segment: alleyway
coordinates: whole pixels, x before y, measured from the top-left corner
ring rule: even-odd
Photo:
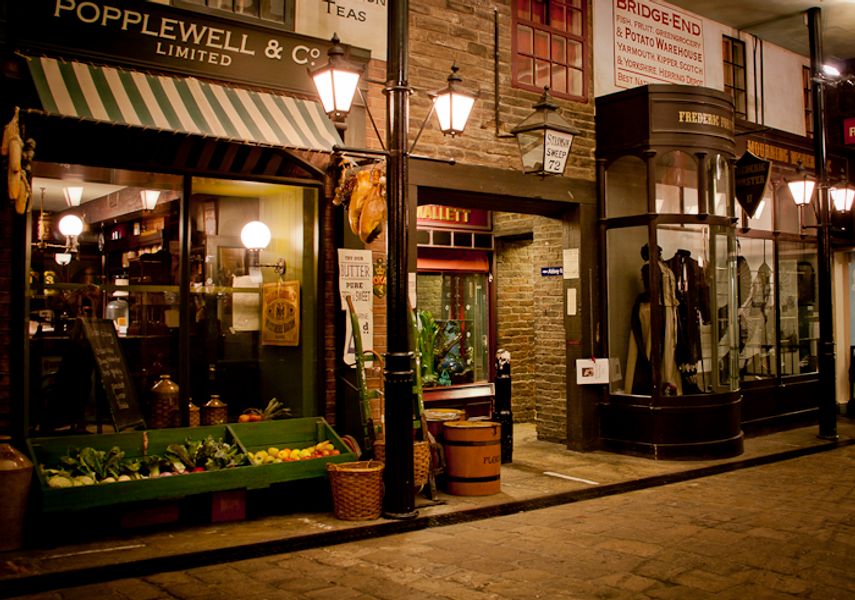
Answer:
[[[537,598],[807,598],[855,598],[855,447],[849,445],[825,452],[688,481],[507,516],[194,569],[174,571],[45,593],[31,598],[82,599],[228,598],[383,599],[527,600]]]

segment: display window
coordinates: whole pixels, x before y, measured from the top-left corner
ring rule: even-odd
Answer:
[[[713,154],[707,164],[707,179],[710,190],[709,196],[710,202],[709,213],[721,216],[726,216],[733,213],[728,203],[730,198],[730,167],[725,157],[719,154]]]
[[[122,428],[116,420],[116,402],[132,403],[133,412],[149,428],[181,426],[187,412],[176,406],[164,411],[153,388],[166,375],[182,389],[182,397],[201,410],[204,425],[205,407],[215,396],[228,420],[236,420],[245,409],[265,406],[275,397],[296,416],[314,415],[316,343],[314,332],[317,249],[316,189],[297,186],[46,163],[34,164],[33,243],[30,255],[30,307],[31,423],[39,435],[63,429]],[[86,338],[94,334],[82,326],[79,317],[91,318],[96,327],[111,327],[115,330],[114,363],[123,395],[110,388],[98,356],[88,358]],[[83,227],[74,235],[60,234],[57,224],[68,214],[78,218]],[[247,223],[264,223],[261,243],[253,242],[246,234]]]
[[[420,272],[417,276],[418,317],[419,321],[419,347],[422,364],[422,382],[425,387],[475,383],[487,381],[490,375],[489,366],[490,331],[488,274],[467,272]]]
[[[807,243],[782,241],[778,244],[779,260],[781,364],[782,375],[794,375],[808,373],[816,373],[818,369],[819,316],[817,306],[818,292],[816,247]]]
[[[698,180],[697,163],[691,155],[682,151],[667,152],[656,158],[656,213],[699,214]]]
[[[606,174],[606,193],[609,200],[606,204],[606,214],[608,218],[614,218],[647,213],[647,192],[645,183],[647,179],[647,168],[645,162],[636,156],[625,156],[616,160],[610,165]]]
[[[778,373],[776,311],[774,256],[774,245],[772,240],[763,239],[739,238],[737,246],[737,288],[739,351],[739,374],[742,381],[775,378]]]
[[[657,245],[654,251],[650,250],[647,227],[631,227],[608,230],[607,235],[610,268],[608,276],[609,346],[612,350],[611,360],[624,365],[623,376],[612,380],[611,393],[651,396],[657,387],[664,396],[673,396],[732,390],[733,331],[730,325],[732,276],[732,268],[727,258],[729,239],[726,230],[704,225],[661,225],[656,230]],[[629,247],[639,247],[638,254],[625,251]],[[625,355],[616,354],[625,348]]]

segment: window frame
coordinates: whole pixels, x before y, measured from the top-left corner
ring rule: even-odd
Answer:
[[[729,35],[722,35],[723,65],[723,79],[724,91],[730,95],[734,102],[735,116],[748,119],[746,46],[745,42]],[[741,50],[742,62],[736,62],[734,48],[738,46]],[[739,102],[737,96],[740,91],[744,101]],[[741,77],[736,76],[741,72]]]
[[[581,89],[579,94],[566,93],[549,86],[550,95],[557,98],[588,102],[590,65],[588,34],[589,29],[588,16],[588,2],[580,1],[576,7],[574,0],[528,0],[532,5],[536,3],[543,5],[543,12],[546,23],[540,23],[530,18],[525,20],[519,16],[517,4],[520,0],[515,0],[511,6],[511,78],[511,87],[534,92],[543,92],[543,86],[525,83],[519,80],[520,74],[517,64],[517,57],[524,56],[536,60],[534,52],[530,55],[520,52],[517,36],[518,25],[524,25],[529,27],[534,31],[541,31],[550,36],[550,47],[552,36],[561,37],[565,42],[565,48],[571,43],[578,43],[582,52],[581,68],[577,68],[568,61],[563,63],[552,60],[551,55],[547,62],[551,65],[560,65],[566,68],[568,72],[577,71],[581,72]],[[577,35],[565,30],[560,30],[552,27],[548,24],[550,12],[550,5],[553,2],[559,3],[567,9],[578,12],[581,25],[581,33]],[[553,78],[550,72],[550,85]]]

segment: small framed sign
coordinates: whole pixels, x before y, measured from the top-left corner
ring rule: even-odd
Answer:
[[[577,384],[583,385],[586,384],[608,384],[610,371],[609,366],[609,359],[603,358],[593,359],[577,359],[576,363],[577,379]]]

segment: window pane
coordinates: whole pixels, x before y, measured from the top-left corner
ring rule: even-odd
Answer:
[[[573,35],[582,36],[584,24],[583,14],[580,10],[568,10],[567,18],[568,18],[567,32]]]
[[[564,38],[557,36],[552,36],[552,61],[559,63],[566,64],[567,62],[566,50],[567,44]]]
[[[568,72],[571,80],[568,83],[568,93],[571,95],[582,96],[584,91],[583,74],[582,70],[573,69],[569,69]]]
[[[546,86],[550,84],[550,78],[551,66],[549,62],[537,60],[536,63],[535,86],[542,87]]]
[[[550,26],[563,32],[566,28],[565,9],[563,5],[556,3],[550,5]]]
[[[729,184],[730,176],[730,170],[726,160],[722,155],[714,155],[709,160],[707,164],[707,178],[710,189],[707,211],[712,214],[724,216],[728,216],[728,197],[730,193],[730,188]]]
[[[285,0],[261,0],[261,17],[262,19],[274,21],[278,23],[284,23],[285,19]]]
[[[550,38],[549,34],[542,31],[535,31],[535,56],[539,58],[549,59],[549,38]]]
[[[417,304],[422,330],[430,326],[434,331],[434,349],[443,349],[441,353],[435,353],[430,364],[423,359],[422,366],[423,383],[428,386],[470,383],[487,380],[489,376],[489,312],[488,275],[484,273],[418,273],[417,278]]]
[[[533,42],[532,37],[533,33],[531,28],[523,25],[518,25],[517,30],[517,51],[529,55],[533,53]]]
[[[233,10],[233,4],[232,0],[208,0],[208,7],[219,9],[231,11]]]
[[[552,70],[552,81],[551,90],[561,93],[568,93],[567,86],[567,68],[561,65],[553,65]]]
[[[533,0],[531,7],[531,20],[538,24],[545,24],[546,12],[545,7],[545,3],[541,0]]]
[[[568,65],[581,69],[583,65],[583,47],[581,43],[570,41],[567,46],[568,58]]]
[[[531,4],[532,0],[517,0],[516,3],[517,11],[517,15],[519,18],[528,20],[530,15]]]
[[[723,60],[726,64],[732,62],[732,58],[731,45],[727,38],[722,38],[722,46]]]
[[[636,300],[643,291],[640,269],[643,263],[637,249],[642,247],[648,241],[648,232],[646,227],[611,229],[607,233],[607,253],[608,267],[606,271],[607,283],[608,336],[609,360],[622,367],[619,371],[625,378],[611,382],[611,392],[621,394],[650,394],[652,383],[652,374],[646,369],[636,369],[639,349],[645,346],[637,342],[633,333],[633,317]],[[640,324],[640,314],[636,331],[641,338]],[[645,314],[649,324],[649,302]]]
[[[818,368],[818,315],[816,302],[818,293],[816,271],[816,246],[793,242],[781,242],[779,246],[780,284],[780,322],[782,374],[787,375],[816,372]]]
[[[677,393],[696,394],[711,391],[714,386],[714,372],[718,370],[718,362],[714,357],[715,350],[713,346],[711,293],[713,272],[711,268],[708,228],[704,226],[690,227],[659,227],[656,240],[661,248],[661,258],[664,263],[662,282],[665,324],[676,326],[670,341],[666,335],[664,350],[671,353],[663,357],[663,374],[669,373],[668,380],[678,385]]]
[[[737,261],[740,305],[738,311],[739,347],[739,373],[742,381],[773,378],[777,373],[775,309],[773,264],[773,240],[742,238],[739,241]]]
[[[515,59],[517,78],[520,83],[532,85],[534,84],[534,77],[533,75],[534,63],[533,59],[528,57],[517,55]]]
[[[234,0],[234,11],[237,13],[249,15],[258,16],[258,5],[256,0]]]
[[[640,158],[625,156],[608,166],[606,173],[606,214],[608,218],[643,214],[647,213],[646,165]]]
[[[694,158],[686,152],[674,151],[662,155],[656,159],[656,209],[658,213],[698,214],[697,171],[697,164]]]

